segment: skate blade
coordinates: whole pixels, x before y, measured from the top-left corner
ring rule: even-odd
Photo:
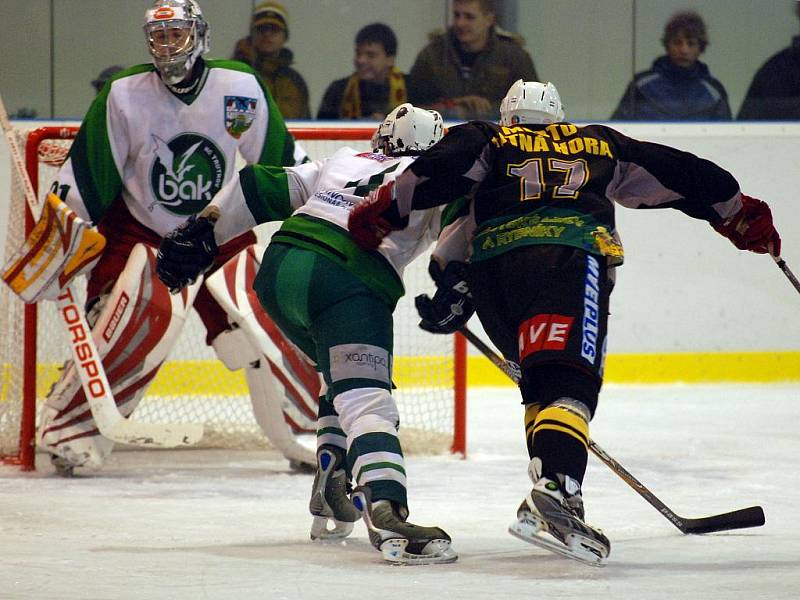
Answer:
[[[510,525],[508,530],[510,534],[524,541],[550,551],[561,556],[572,559],[587,565],[598,567],[605,567],[609,549],[591,539],[574,533],[567,536],[567,545],[563,544],[548,533],[544,524],[533,515],[526,515]]]
[[[66,459],[62,457],[52,454],[50,458],[56,474],[61,477],[67,478],[71,478],[75,476],[74,470],[75,466]]]
[[[458,554],[453,550],[449,541],[444,539],[433,539],[424,548],[422,554],[416,554],[405,552],[409,540],[396,538],[384,541],[379,548],[385,560],[395,565],[419,565],[456,562]]]
[[[305,462],[300,460],[294,459],[290,459],[288,460],[290,470],[296,473],[301,474],[314,474],[317,469],[317,465]]]
[[[350,522],[338,521],[332,518],[321,516],[314,516],[310,534],[311,540],[324,542],[331,541],[338,541],[347,537],[352,531],[354,527],[354,523]],[[329,518],[334,524],[333,528],[328,529],[328,522]]]

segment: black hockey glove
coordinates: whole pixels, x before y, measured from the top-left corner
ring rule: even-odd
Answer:
[[[193,215],[183,224],[169,233],[163,238],[158,251],[156,268],[159,278],[169,289],[171,293],[177,293],[183,288],[195,282],[199,276],[209,269],[218,253],[218,249],[214,236],[214,220],[206,217],[198,217]]]
[[[466,279],[466,275],[468,267],[466,263],[454,261],[449,263],[443,271],[437,262],[432,259],[429,265],[429,273],[437,285],[437,290],[432,300],[427,294],[420,295],[415,298],[415,304],[421,319],[419,326],[426,331],[437,334],[451,334],[455,332],[467,322],[474,312],[474,308]]]

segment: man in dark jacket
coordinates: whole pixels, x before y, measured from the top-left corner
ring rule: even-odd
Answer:
[[[793,37],[791,45],[773,56],[757,71],[749,88],[738,116],[738,120],[800,120],[800,35]],[[800,19],[800,1],[795,6],[796,13]]]
[[[418,55],[409,75],[409,100],[416,105],[423,105],[438,111],[447,119],[493,119],[498,111],[501,100],[512,83],[519,79],[530,80],[538,79],[532,59],[522,46],[522,38],[496,28],[494,0],[453,0],[453,25],[445,32],[433,34],[431,41]]]
[[[708,44],[706,28],[702,18],[694,11],[675,14],[666,25],[662,41],[667,53],[655,60],[651,69],[637,74],[628,87],[620,103],[611,118],[617,120],[689,121],[708,120],[731,120],[731,114],[725,89],[719,81],[712,77],[707,66],[698,59]]]
[[[407,99],[406,77],[395,65],[397,50],[397,39],[392,29],[384,23],[372,23],[359,30],[355,38],[355,50],[353,63],[355,70],[350,76],[333,81],[326,90],[317,115],[317,119],[358,119],[381,120],[397,105],[405,103]]]

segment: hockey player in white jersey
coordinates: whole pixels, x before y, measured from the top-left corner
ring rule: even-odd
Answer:
[[[94,336],[121,414],[130,415],[178,337],[187,311],[194,306],[207,330],[206,340],[228,366],[236,362],[235,349],[242,346],[224,311],[203,284],[183,296],[171,297],[154,275],[155,253],[162,236],[202,209],[234,174],[237,152],[248,162],[278,166],[300,164],[306,157],[296,145],[264,84],[250,68],[238,62],[203,59],[208,49],[208,24],[195,0],[158,0],[145,12],[144,31],[153,63],[138,65],[116,74],[92,103],[52,189],[81,219],[96,224],[108,243],[88,280],[87,309],[90,322],[110,324]],[[75,467],[100,467],[113,445],[99,434],[73,365],[68,365],[44,404],[39,434],[40,446],[52,455],[57,468],[68,474]],[[269,362],[265,359],[245,366],[254,405],[284,400],[266,397],[264,390],[277,390]],[[221,247],[214,269],[256,242],[253,232],[246,232]],[[315,463],[314,451],[294,446],[283,452],[291,459]],[[315,409],[304,428],[313,432]],[[253,388],[252,381],[271,383]]]
[[[213,200],[208,210],[217,211],[218,219],[201,217],[165,237],[159,252],[158,273],[168,286],[179,288],[192,282],[213,259],[215,246],[262,222],[282,218],[288,204],[294,211],[271,240],[254,285],[263,306],[293,342],[315,359],[327,386],[327,399],[321,400],[318,424],[318,471],[314,481],[310,509],[313,516],[311,539],[339,539],[349,534],[360,514],[364,518],[371,542],[389,562],[416,564],[457,560],[448,535],[438,527],[422,527],[408,523],[405,463],[398,434],[399,414],[392,394],[392,313],[404,290],[402,279],[404,267],[435,240],[440,230],[440,210],[416,212],[405,231],[387,237],[376,252],[365,252],[355,244],[347,229],[348,215],[368,191],[395,178],[422,151],[436,142],[443,134],[440,114],[404,104],[392,111],[373,136],[374,152],[359,152],[344,147],[327,159],[291,168],[248,167]],[[351,477],[356,486],[351,501],[346,497]]]

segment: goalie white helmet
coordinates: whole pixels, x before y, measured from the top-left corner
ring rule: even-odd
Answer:
[[[556,87],[550,82],[545,83],[518,79],[509,89],[500,106],[500,124],[505,126],[528,123],[535,124],[546,124],[563,121],[565,117],[561,100]]]
[[[149,50],[155,66],[166,84],[172,86],[186,80],[198,58],[208,51],[208,25],[196,0],[155,0],[151,8],[146,11],[144,28]]]
[[[416,107],[409,103],[403,103],[390,112],[376,130],[372,138],[372,149],[391,156],[418,155],[441,139],[444,129],[442,116],[436,111]]]

